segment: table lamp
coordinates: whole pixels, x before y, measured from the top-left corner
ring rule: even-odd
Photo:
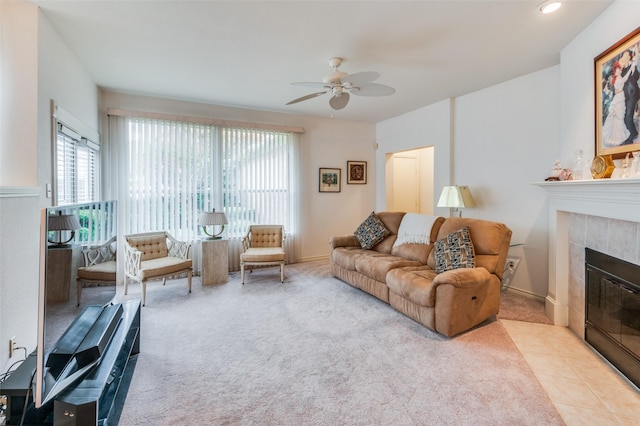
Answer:
[[[460,217],[462,213],[460,209],[464,208],[473,207],[476,205],[468,186],[461,186],[455,185],[453,186],[444,186],[436,207],[448,207],[454,209],[454,216],[456,211]]]
[[[208,239],[220,239],[221,235],[224,230],[224,225],[228,223],[226,216],[224,212],[216,212],[214,208],[212,212],[202,212],[200,216],[199,221],[204,233],[208,236]],[[212,226],[214,230],[217,225],[221,227],[219,232],[213,235],[207,232],[207,226]]]
[[[48,238],[49,243],[51,243],[53,248],[69,247],[69,242],[75,237],[75,231],[81,228],[78,218],[74,215],[70,214],[64,214],[60,211],[57,215],[52,215],[48,217],[47,231],[54,231],[57,236],[57,241]],[[63,242],[62,239],[62,233],[65,231],[71,231],[69,239]]]

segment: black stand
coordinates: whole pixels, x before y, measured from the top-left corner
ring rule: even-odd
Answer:
[[[126,392],[128,385],[121,389],[121,384],[130,371],[134,363],[130,363],[131,357],[139,353],[140,349],[140,301],[136,300],[122,304],[122,316],[113,329],[110,340],[101,353],[98,364],[65,388],[52,400],[36,409],[33,403],[32,392],[28,392],[35,369],[36,357],[34,352],[1,386],[1,392],[7,395],[7,425],[20,424],[24,415],[24,425],[49,425],[60,426],[83,425],[96,425],[101,426],[118,423],[114,416],[119,415],[119,407],[115,407],[114,401],[123,399],[119,392]],[[65,333],[58,344],[64,346],[63,340],[67,335],[73,336],[76,325],[75,321]],[[22,413],[28,393],[29,397],[26,413]]]

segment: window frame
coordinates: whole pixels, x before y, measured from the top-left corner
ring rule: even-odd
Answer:
[[[52,206],[61,206],[82,203],[97,202],[101,200],[101,185],[102,179],[100,143],[99,134],[85,125],[79,120],[58,106],[52,100],[52,154],[51,158],[52,164]],[[61,199],[61,191],[59,191],[60,177],[61,172],[59,156],[60,152],[59,140],[61,134],[65,137],[65,142],[73,152],[69,157],[73,160],[72,171],[75,182],[70,190],[73,194],[71,198],[67,197]],[[90,183],[87,197],[79,199],[78,170],[80,169],[78,152],[87,152],[88,166],[86,178]]]

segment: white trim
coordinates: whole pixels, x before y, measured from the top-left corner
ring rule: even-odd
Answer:
[[[88,139],[95,143],[100,144],[100,137],[99,132],[86,125],[80,120],[60,107],[53,99],[52,102],[52,115],[56,122],[64,124],[68,128],[79,135]]]
[[[0,187],[0,198],[8,198],[31,197],[40,197],[40,187]]]

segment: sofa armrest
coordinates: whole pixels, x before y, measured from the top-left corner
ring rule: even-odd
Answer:
[[[446,271],[434,276],[433,283],[436,287],[443,284],[448,284],[460,288],[469,288],[487,284],[490,280],[491,275],[485,267],[477,267],[473,268],[462,268]]]
[[[361,247],[358,241],[354,235],[348,235],[346,236],[335,236],[330,238],[329,243],[331,250],[339,247]]]

